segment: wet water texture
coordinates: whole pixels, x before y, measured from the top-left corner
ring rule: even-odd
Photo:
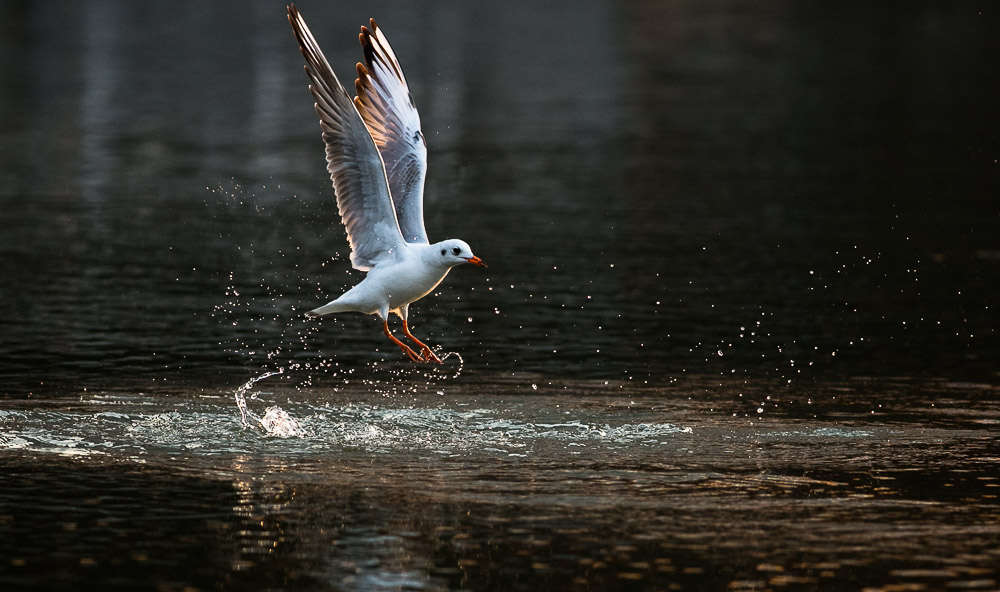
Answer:
[[[993,7],[925,2],[857,9],[814,2],[723,2],[298,3],[336,70],[347,76],[361,55],[356,28],[375,16],[406,71],[428,140],[427,227],[432,239],[465,238],[489,269],[455,269],[434,294],[410,307],[410,326],[445,359],[442,365],[409,364],[371,318],[345,314],[309,321],[301,315],[357,282],[332,197],[307,79],[281,3],[17,3],[0,0],[0,488],[0,590],[1000,590],[1000,316],[1000,184],[995,81],[1000,45],[1000,14]]]
[[[227,393],[190,396],[111,391],[64,404],[26,402],[2,413],[5,481],[0,508],[5,585],[44,581],[46,589],[165,587],[346,590],[806,589],[875,586],[912,589],[995,589],[1000,561],[1000,519],[996,389],[982,385],[847,382],[827,391],[785,394],[773,410],[761,414],[733,403],[730,386],[711,382],[609,396],[605,384],[579,381],[544,388],[527,397],[510,384],[467,384],[455,394],[372,399],[366,388],[262,391],[250,404],[280,407],[298,423],[298,433],[270,437],[242,427]],[[872,391],[895,401],[889,410],[866,410]]]

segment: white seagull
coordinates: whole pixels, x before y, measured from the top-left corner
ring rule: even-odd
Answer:
[[[410,333],[407,320],[409,304],[429,294],[454,266],[467,263],[487,267],[462,240],[452,239],[430,244],[423,224],[423,196],[427,151],[417,112],[400,67],[384,35],[372,18],[369,28],[362,26],[359,39],[364,51],[365,63],[357,63],[356,96],[352,101],[332,69],[299,12],[293,5],[287,7],[288,17],[303,53],[326,148],[326,156],[340,215],[347,231],[353,268],[368,272],[364,280],[335,300],[306,313],[309,318],[337,312],[357,312],[377,315],[383,320],[383,331],[413,362],[442,362],[429,347]],[[420,348],[419,354],[393,335],[388,326],[389,312],[402,318],[404,334]]]

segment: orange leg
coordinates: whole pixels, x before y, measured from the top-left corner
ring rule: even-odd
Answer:
[[[408,346],[393,335],[390,331],[388,325],[388,321],[386,320],[383,327],[384,333],[389,338],[402,349],[403,353],[407,355],[413,362],[420,362],[425,361]]]
[[[432,360],[440,364],[443,363],[431,350],[428,346],[414,336],[409,330],[407,320],[403,319],[403,326],[405,335],[420,347],[423,355],[423,361],[428,362]]]

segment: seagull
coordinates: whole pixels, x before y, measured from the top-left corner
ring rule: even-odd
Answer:
[[[383,323],[383,332],[412,362],[441,362],[440,358],[411,332],[408,325],[408,306],[433,291],[454,266],[465,264],[487,267],[464,240],[452,239],[430,244],[423,222],[423,193],[427,162],[426,141],[420,129],[419,116],[398,61],[374,19],[370,19],[370,28],[362,25],[359,39],[366,61],[357,64],[356,97],[352,100],[338,79],[294,3],[287,7],[288,18],[300,45],[325,144],[327,165],[350,247],[352,267],[368,273],[362,281],[335,300],[304,314],[310,318],[338,312],[355,312],[378,315]],[[404,334],[419,348],[419,353],[391,333],[388,322],[390,312],[402,318]]]

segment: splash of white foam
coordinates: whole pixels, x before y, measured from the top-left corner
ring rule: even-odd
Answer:
[[[266,409],[263,417],[258,420],[260,424],[268,435],[280,437],[284,438],[305,436],[305,433],[297,421],[281,408],[276,406],[273,406]]]
[[[249,410],[246,400],[246,395],[255,384],[260,381],[272,376],[284,373],[284,368],[279,368],[278,370],[265,373],[248,381],[236,390],[235,395],[235,400],[238,408],[241,414],[241,422],[244,428],[252,427],[254,423],[260,424],[261,418]],[[251,394],[250,399],[256,398],[256,394]]]

